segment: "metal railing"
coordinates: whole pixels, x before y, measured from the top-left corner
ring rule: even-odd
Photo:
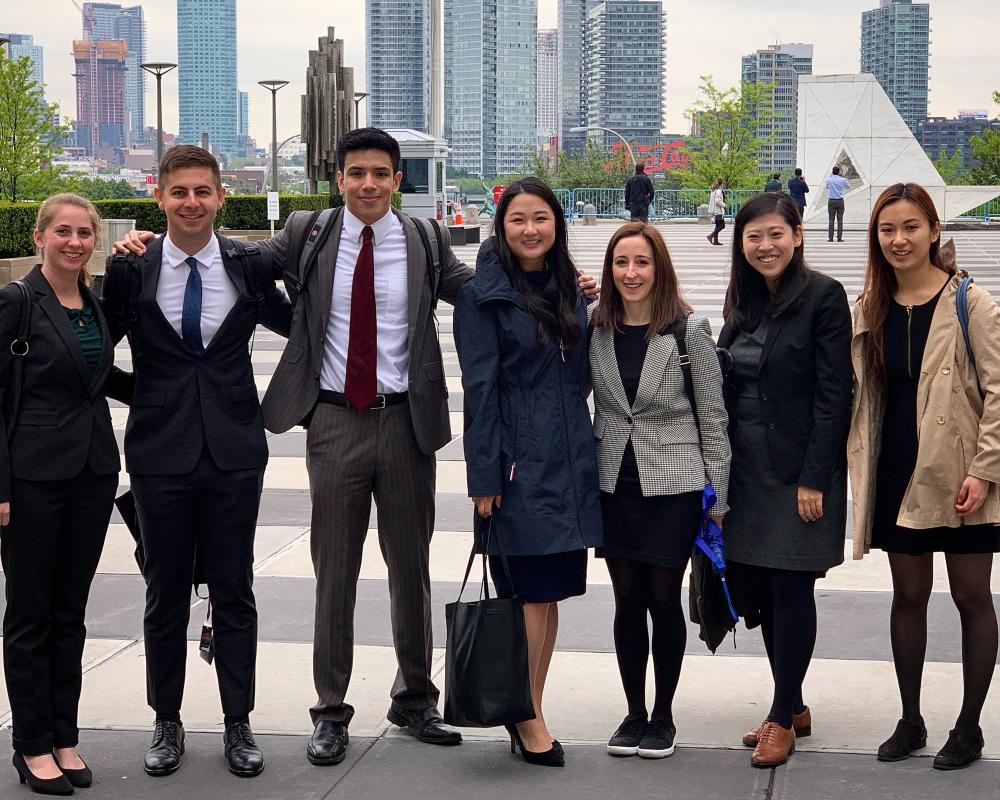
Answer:
[[[991,218],[995,219],[1000,218],[1000,196],[985,204],[958,216],[961,220],[982,220],[983,223],[989,225],[991,222]]]
[[[613,188],[593,188],[584,187],[575,189],[556,189],[555,193],[568,219],[573,220],[583,216],[586,205],[594,205],[597,218],[604,218],[628,220],[631,215],[625,205],[623,189]],[[706,190],[690,189],[656,190],[650,210],[650,220],[683,219],[695,219],[699,217],[699,207],[704,206],[701,216],[708,216],[707,208],[710,192]],[[732,218],[747,200],[757,194],[758,190],[726,190],[726,216]]]

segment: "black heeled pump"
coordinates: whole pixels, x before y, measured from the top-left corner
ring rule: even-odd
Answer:
[[[43,779],[36,776],[31,771],[20,752],[15,752],[12,759],[12,763],[18,773],[20,785],[27,783],[32,792],[45,795],[62,796],[68,796],[74,794],[74,788],[64,774],[56,778]]]
[[[93,782],[93,774],[88,765],[84,761],[84,767],[79,769],[69,769],[62,766],[56,758],[57,764],[71,785],[76,788],[87,788],[91,786]]]
[[[519,747],[522,758],[528,763],[543,766],[556,767],[565,767],[565,757],[560,744],[558,748],[554,744],[548,751],[536,752],[527,750],[515,725],[504,725],[510,736],[512,753],[516,753]]]

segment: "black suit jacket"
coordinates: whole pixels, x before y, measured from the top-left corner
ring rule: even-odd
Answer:
[[[771,467],[784,482],[829,492],[834,469],[845,462],[846,438],[850,422],[852,390],[851,341],[851,316],[845,290],[838,281],[813,271],[796,310],[771,320],[759,364],[758,376],[761,417],[765,422]],[[734,401],[738,387],[729,385],[727,395],[731,437],[740,423]],[[728,321],[720,333],[719,346],[730,347],[738,332]]]
[[[96,474],[116,474],[120,468],[120,460],[104,388],[113,364],[113,341],[97,300],[84,286],[80,288],[86,302],[92,304],[102,332],[102,349],[99,362],[92,376],[88,372],[80,345],[61,303],[37,266],[25,279],[32,291],[32,307],[28,354],[24,358],[20,408],[16,426],[9,443],[3,420],[0,414],[0,503],[11,500],[11,479],[38,481],[66,480],[75,477],[87,466]],[[21,307],[21,292],[14,285],[0,289],[0,375],[5,384],[10,380],[10,344],[17,337]]]
[[[130,281],[141,275],[141,293],[137,321],[132,325],[138,336],[132,336],[135,389],[124,442],[126,469],[133,475],[182,475],[193,471],[205,446],[221,471],[262,468],[267,462],[267,447],[248,346],[257,322],[286,337],[291,323],[291,304],[272,279],[270,256],[265,250],[255,258],[233,257],[229,240],[219,235],[224,266],[238,293],[237,301],[201,357],[192,352],[165,318],[155,298],[161,269],[162,237],[150,243],[143,256],[115,256],[108,261],[103,291],[106,314],[116,342],[128,331]]]

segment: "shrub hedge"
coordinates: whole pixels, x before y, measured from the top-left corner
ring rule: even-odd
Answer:
[[[32,235],[38,203],[0,204],[0,258],[31,256],[35,251]],[[266,196],[244,195],[232,195],[227,198],[216,220],[217,226],[233,230],[260,230],[269,228],[266,210]],[[135,219],[137,230],[166,231],[166,218],[153,199],[95,201],[94,205],[102,217],[108,219]],[[300,210],[314,210],[343,205],[342,197],[338,195],[286,195],[280,197],[279,206],[280,217],[275,227],[282,228],[290,212]],[[401,196],[397,193],[393,197],[393,207],[400,208]]]

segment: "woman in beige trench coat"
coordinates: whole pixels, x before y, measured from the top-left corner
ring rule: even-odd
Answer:
[[[939,218],[927,191],[915,184],[896,184],[883,191],[871,213],[865,291],[856,306],[852,353],[855,378],[852,423],[847,445],[854,514],[854,558],[861,558],[872,546],[887,551],[894,584],[890,626],[893,657],[903,706],[894,734],[879,747],[878,760],[897,761],[926,746],[927,731],[920,713],[920,690],[927,635],[927,605],[933,585],[933,552],[945,553],[951,594],[961,616],[964,689],[962,709],[944,747],[933,760],[935,769],[953,769],[967,766],[980,757],[984,744],[979,720],[996,661],[998,633],[990,586],[993,555],[1000,547],[1000,389],[1000,312],[987,291],[971,284],[968,294],[970,357],[957,315],[958,287],[962,277],[941,251]]]

